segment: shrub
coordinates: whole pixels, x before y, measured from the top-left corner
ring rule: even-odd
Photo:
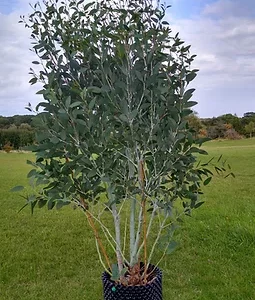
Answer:
[[[3,149],[6,153],[10,153],[13,149],[13,148],[10,143],[11,142],[7,142],[3,147]]]
[[[235,140],[242,139],[242,137],[235,129],[231,128],[232,129],[228,129],[225,134],[225,138],[228,139]]]

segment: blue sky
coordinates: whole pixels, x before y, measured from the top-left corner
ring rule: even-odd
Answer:
[[[191,52],[198,55],[193,67],[200,69],[199,75],[192,85],[196,88],[194,98],[198,103],[195,109],[201,117],[210,117],[217,116],[227,113],[236,113],[239,117],[248,111],[255,111],[255,0],[166,0],[166,4],[173,5],[168,11],[167,18],[174,32],[180,32],[180,37],[188,44],[192,45]],[[19,16],[31,12],[29,5],[34,0],[0,0],[0,111],[0,115],[26,114],[25,106],[30,102],[35,105],[41,99],[34,94],[39,87],[28,85],[29,77],[28,73],[31,62],[34,58],[30,49],[29,31],[24,29],[23,25],[18,24]]]
[[[166,1],[167,4],[172,5],[171,10],[172,15],[174,15],[176,19],[190,18],[199,15],[203,10],[203,9],[207,3],[208,4],[215,2],[214,0],[188,0],[190,1],[184,0],[175,0],[171,1],[170,0]]]
[[[15,10],[15,6],[17,5],[17,1],[15,0],[1,0],[0,5],[0,12],[3,14],[8,14]]]

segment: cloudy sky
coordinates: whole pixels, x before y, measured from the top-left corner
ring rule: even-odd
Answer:
[[[255,111],[255,0],[165,0],[164,2],[172,5],[167,17],[174,32],[180,32],[180,37],[184,39],[187,43],[192,45],[191,52],[198,55],[193,67],[201,69],[193,85],[197,89],[194,98],[198,103],[195,109],[201,117],[210,117],[217,116],[227,113],[235,113],[240,116],[249,111]],[[29,5],[34,0],[0,0],[0,115],[8,116],[16,114],[25,114],[29,112],[24,108],[29,101],[34,105],[41,100],[35,93],[39,87],[29,85],[29,68],[34,57],[33,53],[29,49],[30,45],[29,32],[22,24],[18,24],[19,16],[31,12]]]

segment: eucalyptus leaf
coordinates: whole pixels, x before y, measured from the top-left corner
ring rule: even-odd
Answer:
[[[205,186],[209,184],[212,179],[212,177],[208,177],[204,182],[204,184]]]
[[[18,192],[24,190],[24,186],[17,186],[13,187],[10,191],[11,192]]]
[[[176,249],[178,245],[178,243],[174,241],[171,241],[168,246],[167,248],[167,252],[165,253],[170,254]]]
[[[116,281],[118,280],[120,276],[118,266],[117,264],[112,264],[112,274],[111,279],[112,281]]]

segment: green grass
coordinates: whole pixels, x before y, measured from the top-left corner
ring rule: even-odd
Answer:
[[[172,299],[191,300],[200,299],[255,300],[255,143],[254,139],[236,141],[215,141],[207,143],[206,148],[214,157],[222,153],[231,165],[236,178],[214,178],[212,183],[206,189],[203,198],[206,202],[203,206],[194,212],[192,218],[186,218],[182,227],[178,232],[176,238],[180,244],[179,248],[162,262],[163,276],[164,300]],[[101,274],[102,268],[98,260],[91,231],[83,215],[77,210],[73,210],[67,207],[59,211],[36,210],[32,217],[28,208],[17,214],[18,209],[24,204],[24,200],[16,194],[8,192],[12,186],[26,184],[26,174],[29,169],[25,162],[33,157],[32,154],[9,153],[11,154],[0,153],[0,300],[20,300],[81,299],[102,300]]]

